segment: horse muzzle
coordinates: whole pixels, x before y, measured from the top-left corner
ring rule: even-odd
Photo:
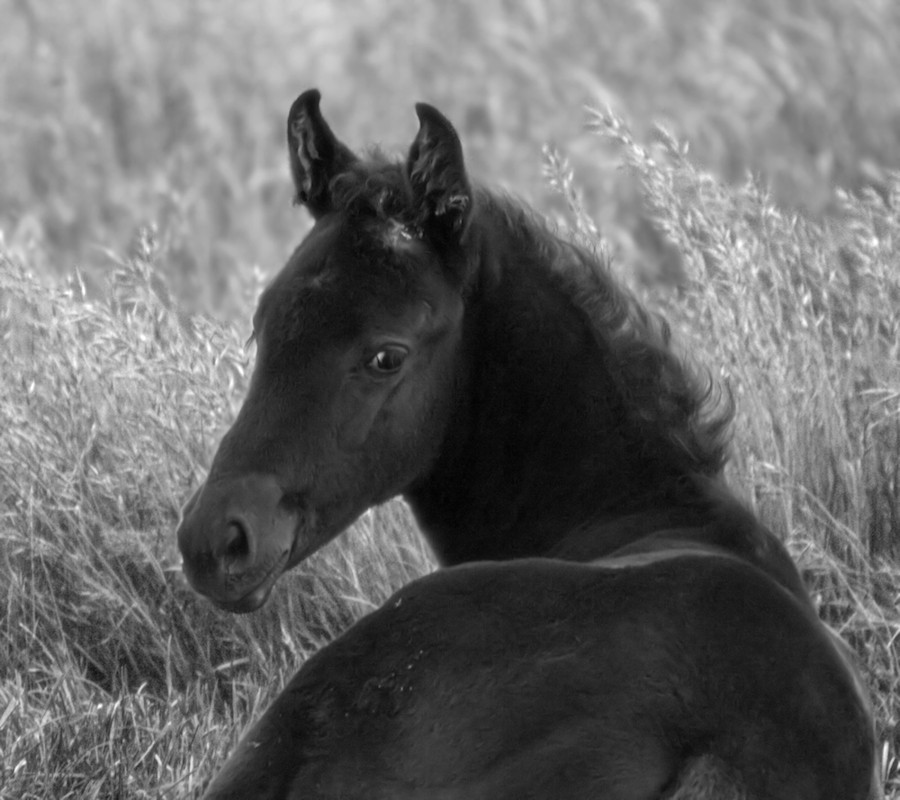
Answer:
[[[201,486],[184,506],[177,534],[185,574],[192,587],[220,607],[233,613],[244,613],[255,610],[264,604],[277,580],[289,565],[299,522],[299,509],[284,502],[284,493],[273,475],[251,474],[244,476],[218,479]]]

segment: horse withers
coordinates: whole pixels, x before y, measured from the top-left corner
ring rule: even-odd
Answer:
[[[842,647],[820,621],[785,548],[732,494],[722,479],[731,412],[671,349],[667,325],[645,312],[595,255],[564,239],[520,203],[470,183],[455,128],[431,105],[416,105],[420,126],[406,159],[397,162],[375,153],[361,159],[336,138],[320,113],[320,93],[311,89],[297,99],[288,113],[287,138],[296,199],[313,214],[315,226],[261,297],[254,319],[257,359],[247,398],[215,456],[206,481],[186,505],[177,537],[191,585],[222,608],[241,613],[262,606],[279,576],[343,531],[367,508],[397,495],[405,497],[443,568],[410,584],[308,661],[242,741],[207,790],[207,798],[674,798],[862,800],[876,796],[873,723],[865,693]]]

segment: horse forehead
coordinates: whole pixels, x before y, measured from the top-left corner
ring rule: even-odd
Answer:
[[[363,304],[368,296],[388,304],[416,299],[424,292],[430,293],[435,290],[432,279],[440,275],[438,261],[431,249],[411,230],[398,220],[386,219],[357,221],[336,219],[318,223],[292,256],[267,293],[303,298],[302,302],[315,302],[317,297],[341,296]]]
[[[266,340],[273,343],[320,347],[328,342],[337,343],[359,337],[366,329],[387,319],[397,319],[423,303],[428,304],[428,299],[419,287],[402,280],[385,280],[367,273],[350,274],[339,265],[325,266],[317,271],[293,276],[291,280],[274,283],[261,298],[254,326],[262,329]]]

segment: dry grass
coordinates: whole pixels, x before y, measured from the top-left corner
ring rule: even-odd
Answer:
[[[241,344],[256,293],[309,224],[292,208],[282,146],[282,116],[300,89],[319,85],[329,120],[349,143],[404,147],[413,132],[412,102],[429,99],[459,123],[473,173],[508,185],[612,252],[618,267],[675,324],[683,345],[731,385],[739,407],[731,480],[787,541],[805,570],[823,614],[858,652],[879,713],[888,790],[900,797],[897,730],[900,489],[900,354],[898,348],[900,185],[892,171],[900,154],[900,12],[890,0],[833,0],[785,5],[771,0],[688,0],[673,16],[662,2],[583,4],[562,14],[555,3],[466,2],[409,9],[402,2],[304,3],[301,14],[274,0],[103,5],[15,0],[0,32],[0,232],[0,582],[6,588],[0,624],[0,798],[194,797],[251,718],[306,656],[431,563],[402,504],[377,509],[279,586],[267,608],[245,619],[222,615],[189,593],[178,570],[172,530],[180,503],[198,481],[243,392],[250,361]],[[582,103],[610,105],[633,122],[633,131],[611,112],[594,112],[584,133]],[[542,174],[540,148],[548,140],[565,144],[545,159],[551,182]]]
[[[343,542],[329,547],[282,582],[265,610],[239,620],[215,611],[188,589],[181,574],[172,532],[181,500],[198,481],[221,428],[232,417],[246,378],[247,361],[235,329],[178,312],[152,265],[152,250],[118,264],[105,300],[87,300],[77,279],[60,286],[38,280],[7,254],[0,254],[0,328],[4,341],[0,395],[0,498],[0,571],[6,591],[0,636],[0,749],[5,755],[0,781],[9,797],[157,796],[155,787],[191,779],[191,770],[202,765],[201,778],[247,720],[307,656],[430,565],[429,557],[401,505],[390,505],[363,516]]]

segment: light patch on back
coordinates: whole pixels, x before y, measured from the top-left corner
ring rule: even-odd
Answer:
[[[333,273],[326,269],[323,270],[311,277],[304,288],[313,289],[320,289],[332,281],[334,277]]]
[[[711,549],[707,547],[697,547],[687,546],[685,547],[639,552],[593,560],[591,565],[607,569],[616,569],[637,568],[681,557],[688,557],[707,556],[740,560],[725,551]]]

